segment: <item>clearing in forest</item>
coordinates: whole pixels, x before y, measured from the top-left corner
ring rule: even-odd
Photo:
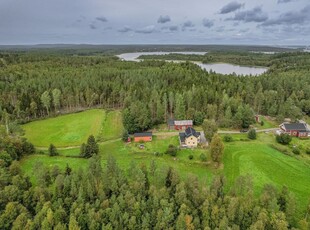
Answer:
[[[89,135],[97,136],[99,133],[106,115],[106,110],[95,109],[93,110],[89,110],[77,113],[64,115],[52,118],[31,122],[22,126],[25,131],[25,137],[32,143],[37,147],[48,147],[51,143],[58,147],[64,147],[80,145],[81,143],[86,142]]]

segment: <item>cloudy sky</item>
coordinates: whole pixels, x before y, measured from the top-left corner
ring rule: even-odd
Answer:
[[[278,45],[310,45],[310,0],[260,0],[192,0],[188,1],[182,0],[0,0],[0,44],[35,44],[68,43],[109,44],[255,44]]]

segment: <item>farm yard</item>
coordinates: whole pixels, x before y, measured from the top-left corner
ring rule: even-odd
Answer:
[[[293,138],[292,144],[286,147],[276,143],[272,133],[259,133],[257,140],[247,140],[247,134],[231,134],[233,141],[225,144],[223,163],[221,167],[215,168],[211,161],[209,149],[198,148],[194,149],[180,149],[175,158],[165,153],[170,144],[178,147],[179,141],[177,136],[161,132],[159,136],[153,135],[153,142],[143,143],[143,150],[139,147],[141,143],[124,143],[120,138],[123,131],[120,111],[89,110],[84,112],[61,116],[31,123],[24,126],[27,138],[39,147],[47,147],[51,142],[59,148],[59,156],[49,157],[44,149],[45,154],[37,154],[24,157],[21,161],[23,171],[30,176],[32,181],[36,182],[36,177],[31,173],[37,162],[52,167],[56,165],[63,171],[67,165],[74,169],[87,167],[89,161],[79,157],[80,150],[79,145],[86,140],[88,135],[93,134],[99,139],[100,154],[103,166],[109,156],[113,156],[122,170],[126,171],[133,162],[137,164],[144,164],[149,167],[153,160],[159,169],[171,166],[177,170],[182,178],[186,178],[191,173],[204,183],[210,183],[214,175],[225,175],[228,189],[240,175],[251,175],[256,195],[260,192],[265,184],[268,183],[280,188],[285,184],[293,192],[298,203],[299,210],[303,210],[310,195],[310,158],[303,151],[310,146],[310,141]],[[298,146],[302,151],[300,155],[296,156],[291,153],[293,146]],[[79,138],[73,138],[69,136],[70,131],[78,130]],[[41,139],[33,133],[40,128],[41,132]],[[208,157],[203,162],[200,158],[201,153]],[[57,128],[52,125],[56,120],[58,124]],[[61,136],[66,132],[65,137]]]

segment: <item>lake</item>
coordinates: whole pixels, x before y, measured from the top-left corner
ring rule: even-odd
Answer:
[[[219,63],[205,64],[197,62],[194,63],[198,65],[203,69],[204,69],[209,72],[212,70],[214,72],[226,75],[236,73],[234,74],[241,75],[251,75],[256,76],[260,75],[264,73],[269,69],[260,67],[255,67],[241,66],[224,63]]]
[[[256,67],[242,66],[224,63],[220,63],[204,64],[200,62],[192,62],[199,66],[203,69],[209,72],[212,70],[214,72],[226,75],[235,73],[237,75],[251,75],[256,76],[260,75],[264,73],[269,69],[261,67]],[[126,53],[118,55],[117,56],[121,59],[127,61],[142,61],[137,57],[144,55],[155,55],[178,54],[199,55],[204,55],[208,52],[138,52],[134,53]]]

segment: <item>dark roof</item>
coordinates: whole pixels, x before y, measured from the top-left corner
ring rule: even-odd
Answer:
[[[143,133],[134,133],[134,137],[152,137],[152,132],[145,132]]]
[[[185,142],[185,133],[179,133],[179,137],[181,142]]]
[[[174,126],[174,120],[173,119],[169,119],[168,122],[169,127],[170,126]]]
[[[304,132],[308,131],[307,128],[307,126],[303,123],[284,123],[283,125],[286,130],[286,131],[295,130],[300,131],[304,131]]]
[[[188,127],[185,131],[185,136],[188,137],[194,135],[192,136],[199,137],[200,136],[200,132],[196,132],[196,130],[191,127]]]

